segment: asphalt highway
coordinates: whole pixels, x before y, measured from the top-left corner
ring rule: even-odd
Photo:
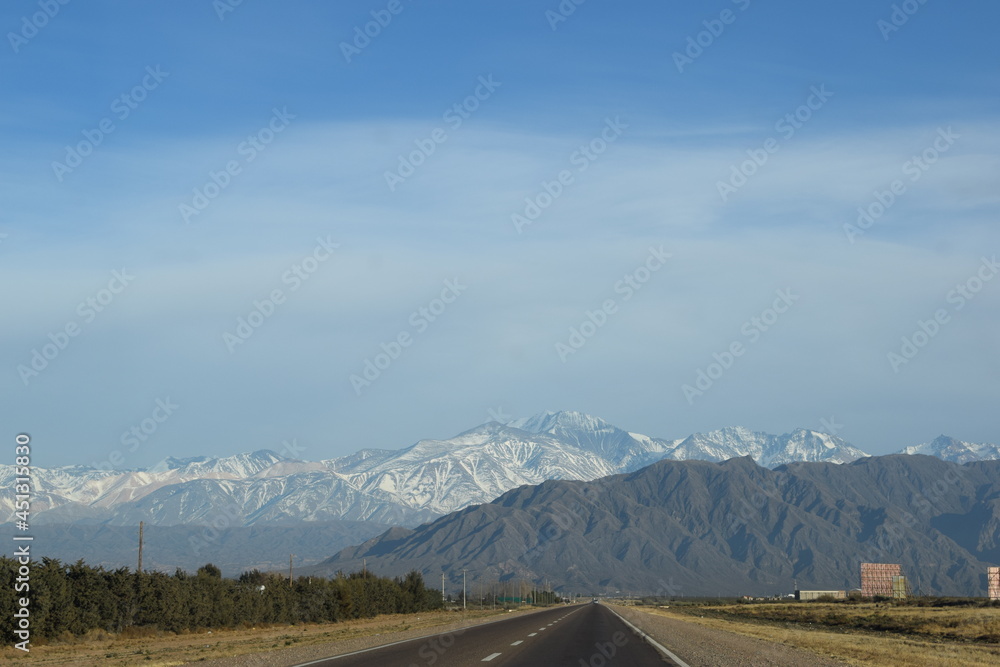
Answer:
[[[304,664],[314,667],[496,667],[500,666],[535,667],[647,667],[679,664],[666,658],[632,631],[620,618],[604,605],[589,604],[564,606],[442,634],[400,642],[356,653],[332,657]]]

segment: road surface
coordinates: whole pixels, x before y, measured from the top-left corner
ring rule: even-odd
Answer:
[[[494,667],[502,666],[513,667],[647,667],[679,664],[667,659],[633,632],[622,620],[603,604],[585,604],[569,607],[560,607],[439,635],[405,641],[352,654],[324,659],[303,664],[312,667]]]

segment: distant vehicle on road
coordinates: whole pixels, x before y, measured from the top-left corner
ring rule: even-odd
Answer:
[[[599,602],[598,598],[593,598],[592,600],[592,604],[598,604]]]

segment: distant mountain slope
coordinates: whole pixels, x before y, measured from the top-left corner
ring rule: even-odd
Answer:
[[[546,578],[574,591],[635,591],[693,595],[790,592],[795,583],[804,588],[857,588],[860,561],[900,562],[914,587],[923,593],[983,595],[986,565],[1000,561],[1000,462],[979,462],[962,466],[930,457],[896,455],[861,459],[849,464],[795,463],[769,470],[744,457],[721,463],[664,460],[631,474],[615,475],[591,482],[555,481],[512,490],[492,502],[455,512],[414,530],[395,528],[357,547],[347,548],[310,571],[321,574],[356,568],[364,557],[370,569],[392,575],[418,568],[431,578],[467,569],[472,581],[524,578],[539,582]]]

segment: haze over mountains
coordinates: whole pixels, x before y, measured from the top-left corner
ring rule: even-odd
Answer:
[[[348,546],[358,544],[395,525],[412,528],[453,511],[492,501],[505,492],[554,479],[589,480],[635,471],[663,459],[718,461],[747,456],[768,469],[797,461],[848,463],[868,455],[835,436],[803,429],[779,436],[733,427],[676,439],[663,439],[627,431],[598,418],[576,412],[548,412],[503,424],[492,421],[445,440],[421,440],[402,450],[365,449],[344,457],[315,462],[297,460],[266,450],[220,458],[166,459],[146,470],[96,470],[85,465],[33,470],[32,525],[47,536],[39,543],[53,556],[73,561],[86,554],[89,562],[114,566],[134,564],[134,529],[140,523],[172,529],[161,533],[147,530],[147,539],[164,538],[161,546],[147,549],[146,562],[152,567],[193,569],[211,560],[231,573],[250,567],[264,568],[287,561],[290,543],[302,563],[315,563]],[[997,445],[966,443],[943,437],[908,449],[958,461],[1000,458]],[[283,540],[267,540],[250,547],[255,528],[282,527]],[[13,521],[13,497],[1,497],[0,519]],[[0,467],[0,484],[10,485],[15,469],[6,465]]]
[[[947,436],[941,435],[930,442],[910,447],[906,447],[899,453],[908,454],[923,454],[935,456],[944,460],[960,463],[966,463],[971,461],[992,460],[1000,459],[1000,446],[988,443],[972,443],[960,441]]]
[[[601,419],[577,412],[549,412],[503,424],[492,421],[445,440],[422,440],[403,450],[366,449],[345,457],[316,462],[291,459],[267,450],[221,458],[167,459],[147,470],[96,470],[85,465],[34,470],[33,523],[106,523],[114,525],[137,525],[140,520],[157,525],[206,525],[224,513],[230,526],[342,520],[413,526],[469,505],[488,502],[510,489],[551,479],[589,480],[638,469],[662,459],[721,461],[746,455],[769,469],[795,461],[850,462],[869,455],[835,436],[803,429],[779,436],[732,427],[679,439],[662,439],[625,431]],[[958,462],[1000,458],[1000,446],[963,442],[942,436],[931,442],[908,448],[903,453],[927,453]],[[3,521],[13,520],[13,498],[0,498]],[[9,484],[13,466],[0,465],[0,483]]]

